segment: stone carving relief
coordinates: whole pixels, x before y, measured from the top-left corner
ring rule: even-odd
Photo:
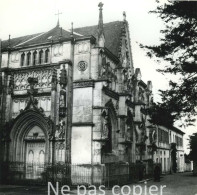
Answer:
[[[78,44],[76,48],[77,49],[77,53],[85,53],[89,51],[90,50],[89,45],[90,44],[84,42],[79,44]]]
[[[139,88],[138,98],[140,102],[141,100],[143,103],[145,99],[144,96],[144,92],[142,88]]]
[[[149,137],[150,143],[156,143],[157,139],[157,133],[155,128],[152,128],[149,132]]]
[[[51,97],[47,96],[42,96],[44,97],[35,97],[35,99],[37,103],[37,107],[39,108],[40,112],[42,112],[47,116],[51,115],[50,114],[51,108]],[[28,102],[28,98],[15,98],[14,100],[13,98],[12,111],[12,118],[16,118],[26,107]]]
[[[57,139],[64,139],[65,137],[66,124],[65,121],[61,120],[60,121],[59,125],[56,126],[55,137]]]
[[[12,94],[13,93],[14,85],[14,78],[13,73],[11,76],[10,74],[9,85],[8,90],[8,94]]]
[[[87,69],[88,65],[89,64],[85,61],[80,61],[78,64],[78,70],[83,72],[84,71]]]
[[[67,105],[66,101],[67,102],[66,98],[67,92],[66,94],[66,89],[65,89],[67,85],[67,72],[65,68],[65,65],[63,65],[63,69],[61,70],[60,77],[60,85],[61,89],[60,91],[59,106],[59,116],[62,118],[66,116],[66,109]]]
[[[56,45],[53,50],[54,57],[55,56],[61,56],[63,53],[63,45]]]
[[[108,61],[107,63],[106,58],[105,56],[102,56],[102,61],[100,74],[100,78],[105,79],[107,79],[113,82],[116,82],[117,81],[117,77],[116,74],[117,74],[116,70],[112,68],[110,62]]]
[[[23,72],[15,73],[14,76],[14,81],[15,85],[14,86],[14,90],[22,90],[29,89],[30,87],[30,86],[27,79],[30,77],[37,78],[38,80],[39,81],[35,84],[35,88],[46,88],[51,87],[52,74],[52,70],[36,70],[34,71]]]
[[[102,139],[107,139],[108,137],[109,129],[109,125],[108,110],[106,109],[105,108],[102,112],[102,130],[101,135]]]
[[[124,90],[127,91],[131,91],[133,88],[133,77],[131,68],[124,68],[122,71],[122,78],[124,86]]]
[[[14,62],[15,63],[19,61],[19,53],[17,51],[16,53],[12,53],[11,58],[11,62]]]

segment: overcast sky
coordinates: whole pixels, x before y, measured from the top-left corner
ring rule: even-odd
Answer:
[[[12,38],[36,33],[45,32],[55,27],[57,23],[57,16],[54,14],[58,12],[58,10],[63,13],[60,16],[60,25],[65,29],[69,29],[72,21],[74,24],[74,28],[84,26],[94,25],[98,24],[98,4],[101,0],[5,0],[7,1],[0,0],[0,38],[4,40],[8,39],[9,33]],[[155,68],[159,68],[157,63],[153,59],[149,59],[146,55],[145,51],[139,48],[139,43],[150,45],[158,44],[161,36],[160,31],[163,27],[163,22],[154,14],[149,14],[148,12],[156,8],[155,0],[139,0],[141,1],[125,0],[118,1],[112,0],[103,0],[104,5],[103,10],[103,14],[104,22],[109,22],[123,19],[122,13],[126,10],[127,19],[129,23],[132,46],[133,59],[135,68],[141,68],[142,77],[145,82],[152,79],[154,96],[155,101],[159,101],[158,89],[167,89],[169,76],[164,76],[157,72]],[[195,131],[195,127],[185,129],[181,129],[187,133],[185,140],[185,147],[186,149],[188,135]],[[165,0],[161,1],[165,3]]]

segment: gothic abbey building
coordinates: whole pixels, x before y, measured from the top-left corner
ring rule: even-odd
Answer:
[[[147,162],[153,159],[155,146],[158,141],[157,128],[152,128],[145,111],[152,103],[152,85],[150,80],[147,84],[142,81],[140,69],[134,69],[133,64],[128,23],[124,12],[122,20],[103,24],[102,3],[99,3],[99,20],[98,25],[67,30],[60,27],[59,23],[52,29],[47,32],[9,39],[1,42],[0,91],[0,126],[0,162],[14,162],[42,164],[61,162],[76,165],[82,164],[101,165],[101,169],[94,170],[96,174],[101,174],[106,164],[121,162],[127,164],[135,163],[139,161]]]

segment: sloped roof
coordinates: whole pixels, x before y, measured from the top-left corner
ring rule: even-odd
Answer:
[[[182,134],[182,135],[185,134],[183,131],[173,126],[169,127],[176,132]]]
[[[28,35],[16,38],[12,38],[10,41],[10,47],[13,47],[21,43],[33,38],[34,37],[38,36],[39,35],[43,33],[36,33],[38,34]],[[9,45],[9,41],[8,40],[4,40],[3,42],[2,40],[2,49],[6,49]]]
[[[118,52],[120,44],[120,39],[122,31],[123,23],[122,21],[113,21],[115,22],[105,23],[104,26],[105,44],[105,47],[111,51],[114,55],[118,56]],[[95,26],[90,26],[78,28],[75,28],[74,31],[83,35],[92,35],[96,37],[97,39],[97,25],[93,25]]]
[[[61,27],[57,26],[56,27],[47,32],[34,34],[11,39],[10,42],[10,47],[25,46],[37,44],[41,44],[51,40],[58,40],[61,34],[63,38],[70,38],[70,32],[60,28]],[[115,55],[118,56],[118,49],[119,51],[121,33],[122,33],[123,22],[119,21],[115,21],[115,22],[106,23],[104,24],[105,44],[106,48],[110,51]],[[73,36],[76,38],[86,36],[91,36],[91,35],[97,38],[97,25],[93,25],[95,26],[90,26],[78,28],[74,29],[74,33],[75,32]],[[9,40],[4,40],[6,41],[2,41],[2,49],[6,49],[9,45]]]

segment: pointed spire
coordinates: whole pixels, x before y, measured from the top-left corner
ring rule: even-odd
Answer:
[[[73,22],[71,22],[71,29],[70,36],[73,37]]]
[[[102,14],[103,6],[104,5],[101,1],[98,5],[99,9],[99,15],[98,30],[98,46],[100,47],[104,47],[105,38],[104,35],[103,20],[103,12]]]

